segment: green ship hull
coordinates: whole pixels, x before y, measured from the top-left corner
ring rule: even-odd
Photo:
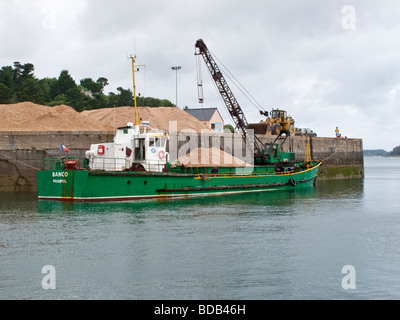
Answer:
[[[274,165],[236,168],[232,167],[226,168],[220,168],[218,174],[211,174],[212,167],[192,169],[184,168],[166,169],[165,172],[111,171],[89,170],[82,168],[67,169],[63,166],[45,169],[37,173],[38,185],[38,199],[72,201],[119,201],[160,198],[198,196],[229,193],[286,190],[309,187],[313,185],[317,177],[318,169],[321,163],[317,161],[311,161],[306,166],[300,167],[293,171],[276,172]]]

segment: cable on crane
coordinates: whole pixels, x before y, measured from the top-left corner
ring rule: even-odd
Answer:
[[[232,77],[228,77],[249,101],[260,111],[266,111],[261,105],[251,94],[236,78],[230,71],[218,58],[213,52],[209,50],[209,51],[214,58],[221,64],[224,69],[225,75],[227,74],[231,76]]]

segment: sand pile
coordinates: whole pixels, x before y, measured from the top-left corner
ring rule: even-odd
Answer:
[[[71,107],[64,105],[62,105],[51,107],[35,104],[31,102],[24,102],[16,104],[0,104],[0,112],[2,119],[0,123],[0,131],[63,131],[112,130],[114,126],[109,126],[103,123],[99,123],[88,117],[76,111]]]
[[[164,131],[169,131],[170,127],[170,121],[176,121],[177,132],[179,132],[185,129],[191,129],[199,132],[202,130],[208,130],[208,127],[188,113],[176,107],[158,107],[154,108],[150,107],[137,107],[139,124],[143,121],[150,121],[150,127],[160,129]],[[114,126],[114,120],[116,128],[126,126],[127,122],[135,122],[135,114],[134,107],[119,107],[115,108],[109,108],[93,110],[83,111],[82,114],[110,126]]]
[[[211,148],[198,148],[185,155],[180,157],[171,163],[173,164],[177,164],[177,162],[188,167],[202,167],[211,166],[228,167],[232,166],[239,167],[251,166],[246,162],[227,153],[222,150],[213,147]]]
[[[135,122],[135,118],[134,107],[126,107],[108,108],[79,112],[75,111],[72,107],[62,105],[51,107],[35,104],[31,102],[23,102],[16,104],[0,104],[0,114],[2,117],[0,124],[0,131],[93,131],[114,130],[114,128],[123,127],[129,122]],[[191,129],[199,132],[203,129],[208,130],[207,126],[202,123],[192,116],[179,108],[171,107],[159,107],[155,108],[147,107],[138,107],[138,118],[140,123],[140,119],[150,122],[150,127],[167,131],[169,131],[170,121],[176,121],[176,127],[178,132],[184,129]]]

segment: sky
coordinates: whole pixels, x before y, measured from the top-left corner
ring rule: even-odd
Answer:
[[[312,128],[320,137],[334,137],[336,126],[346,138],[362,138],[364,149],[384,149],[389,152],[400,143],[400,3],[395,0],[247,0],[129,0],[0,0],[0,66],[13,65],[14,61],[34,64],[36,78],[58,77],[62,70],[67,70],[78,84],[81,79],[105,77],[110,81],[104,92],[116,92],[117,87],[132,88],[132,72],[130,56],[135,55],[137,64],[144,65],[136,75],[137,92],[144,96],[170,100],[179,107],[200,108],[217,107],[225,123],[233,123],[217,91],[203,60],[195,55],[195,41],[201,38],[213,54],[249,123],[256,123],[263,119],[258,109],[269,111],[273,108],[285,109],[294,119],[296,127]],[[197,67],[198,62],[201,69],[204,103],[198,102]],[[231,79],[236,79],[251,95],[253,102],[246,98]],[[172,70],[172,66],[182,66],[179,71]]]

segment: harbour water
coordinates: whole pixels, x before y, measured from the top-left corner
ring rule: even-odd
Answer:
[[[130,299],[134,300],[203,299],[261,300],[298,299],[400,299],[400,158],[370,158],[365,158],[365,178],[339,181],[318,181],[315,188],[293,192],[266,192],[157,201],[145,201],[122,203],[68,203],[37,201],[35,193],[0,193],[0,299]],[[51,266],[53,271],[46,271],[43,266]],[[45,290],[46,283],[56,287]]]

